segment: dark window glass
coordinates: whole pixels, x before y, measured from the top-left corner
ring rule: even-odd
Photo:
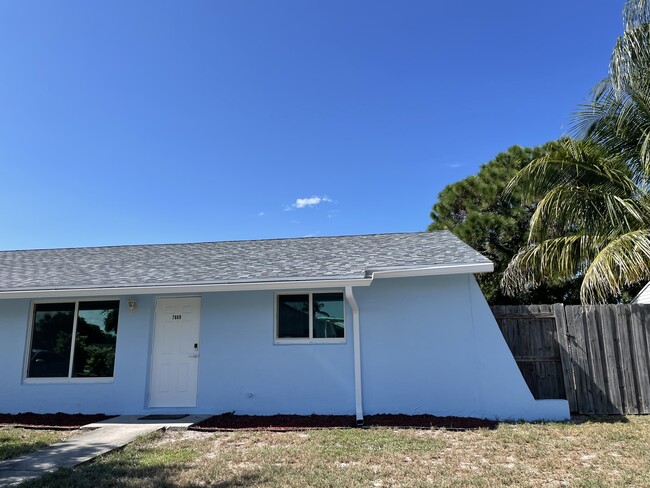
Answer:
[[[39,304],[35,305],[28,377],[68,377],[69,370],[75,303],[59,303],[57,304]]]
[[[345,337],[343,293],[315,293],[313,296],[313,309],[314,315],[313,330],[314,338],[341,338]]]
[[[45,377],[49,378],[68,377],[72,354],[72,377],[113,377],[119,308],[119,301],[79,302],[73,351],[72,346],[73,339],[75,303],[38,304],[34,305],[34,314],[29,366],[27,376],[31,378]]]
[[[119,301],[103,301],[101,302],[80,302],[77,323],[72,377],[109,377],[113,376],[119,308]]]
[[[278,295],[278,338],[309,338],[309,296],[306,294],[302,295]]]

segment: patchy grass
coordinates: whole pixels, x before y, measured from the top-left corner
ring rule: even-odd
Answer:
[[[297,432],[225,432],[221,433],[177,432],[156,433],[142,438],[123,449],[72,469],[61,470],[23,486],[44,487],[70,486],[96,488],[113,486],[146,487],[248,486],[289,487],[369,486],[374,487],[396,486],[489,487],[493,486],[554,487],[650,486],[650,416],[581,420],[567,423],[529,424],[502,424],[496,430],[452,431],[440,430],[338,429]]]
[[[0,461],[14,457],[37,450],[72,436],[76,433],[72,431],[40,430],[0,426]]]

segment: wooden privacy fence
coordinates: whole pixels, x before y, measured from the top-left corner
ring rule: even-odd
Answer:
[[[563,398],[568,400],[572,412],[583,414],[650,414],[650,306],[633,305],[571,306],[556,305],[494,306],[492,311],[523,375],[535,398]]]

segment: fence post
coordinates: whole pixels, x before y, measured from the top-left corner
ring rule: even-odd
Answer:
[[[555,303],[553,308],[555,319],[557,339],[560,347],[560,353],[562,369],[564,380],[566,398],[567,398],[571,412],[577,412],[578,410],[575,382],[573,367],[569,346],[568,335],[564,306],[562,303]]]

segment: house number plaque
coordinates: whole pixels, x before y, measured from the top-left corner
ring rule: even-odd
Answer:
[[[172,314],[172,320],[181,320],[182,316],[183,315],[177,314]]]

